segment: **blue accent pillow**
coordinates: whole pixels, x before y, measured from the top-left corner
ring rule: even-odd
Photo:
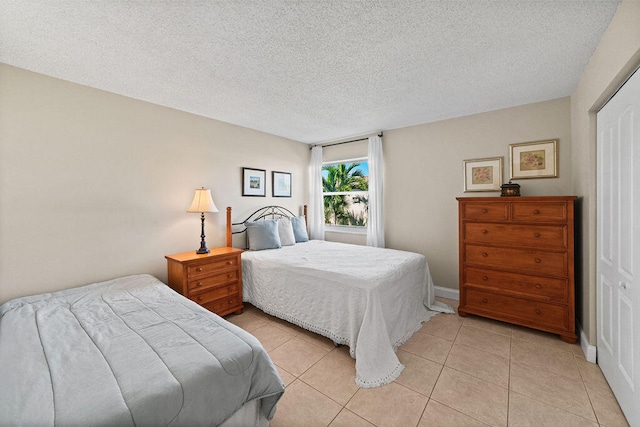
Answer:
[[[260,250],[281,248],[281,241],[278,233],[277,222],[276,220],[263,220],[259,221],[249,221],[244,223],[247,228],[247,233],[249,246],[249,250],[259,251]]]
[[[306,227],[306,223],[305,216],[303,215],[296,217],[291,217],[290,220],[292,225],[296,243],[302,242],[306,242],[309,240]]]

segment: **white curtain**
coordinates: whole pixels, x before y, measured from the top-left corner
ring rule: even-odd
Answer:
[[[385,247],[384,230],[383,203],[383,163],[382,140],[380,136],[373,136],[368,138],[368,154],[369,176],[368,226],[367,231],[367,246]]]
[[[317,240],[324,240],[324,208],[322,178],[322,146],[313,146],[311,153],[311,161],[309,170],[310,174],[310,205],[309,214],[310,218],[308,218],[310,230],[310,238]]]

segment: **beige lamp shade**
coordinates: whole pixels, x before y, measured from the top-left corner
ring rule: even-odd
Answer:
[[[187,211],[188,212],[198,213],[209,212],[219,212],[213,201],[210,189],[203,188],[195,190],[195,194],[192,202]]]

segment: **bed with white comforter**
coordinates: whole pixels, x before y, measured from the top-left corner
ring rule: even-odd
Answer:
[[[263,419],[271,419],[284,387],[275,367],[258,341],[246,332],[176,293],[151,275],[136,275],[58,292],[15,299],[0,306],[0,425],[42,425],[179,426],[220,425],[248,403],[258,407]]]
[[[421,327],[421,323],[428,320],[438,311],[451,312],[451,308],[435,300],[434,288],[426,258],[420,254],[396,250],[314,240],[280,248],[242,253],[243,299],[268,313],[331,339],[337,344],[349,345],[351,356],[356,359],[356,382],[358,386],[367,388],[380,386],[391,382],[399,376],[403,368],[395,353],[398,347],[405,342]]]

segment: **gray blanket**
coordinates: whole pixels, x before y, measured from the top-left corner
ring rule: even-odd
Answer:
[[[15,299],[0,306],[0,425],[108,425],[113,426],[218,425],[228,418],[246,402],[262,398],[262,413],[269,419],[274,416],[276,404],[285,388],[273,364],[260,344],[253,336],[174,292],[151,275],[136,275],[53,293]]]

